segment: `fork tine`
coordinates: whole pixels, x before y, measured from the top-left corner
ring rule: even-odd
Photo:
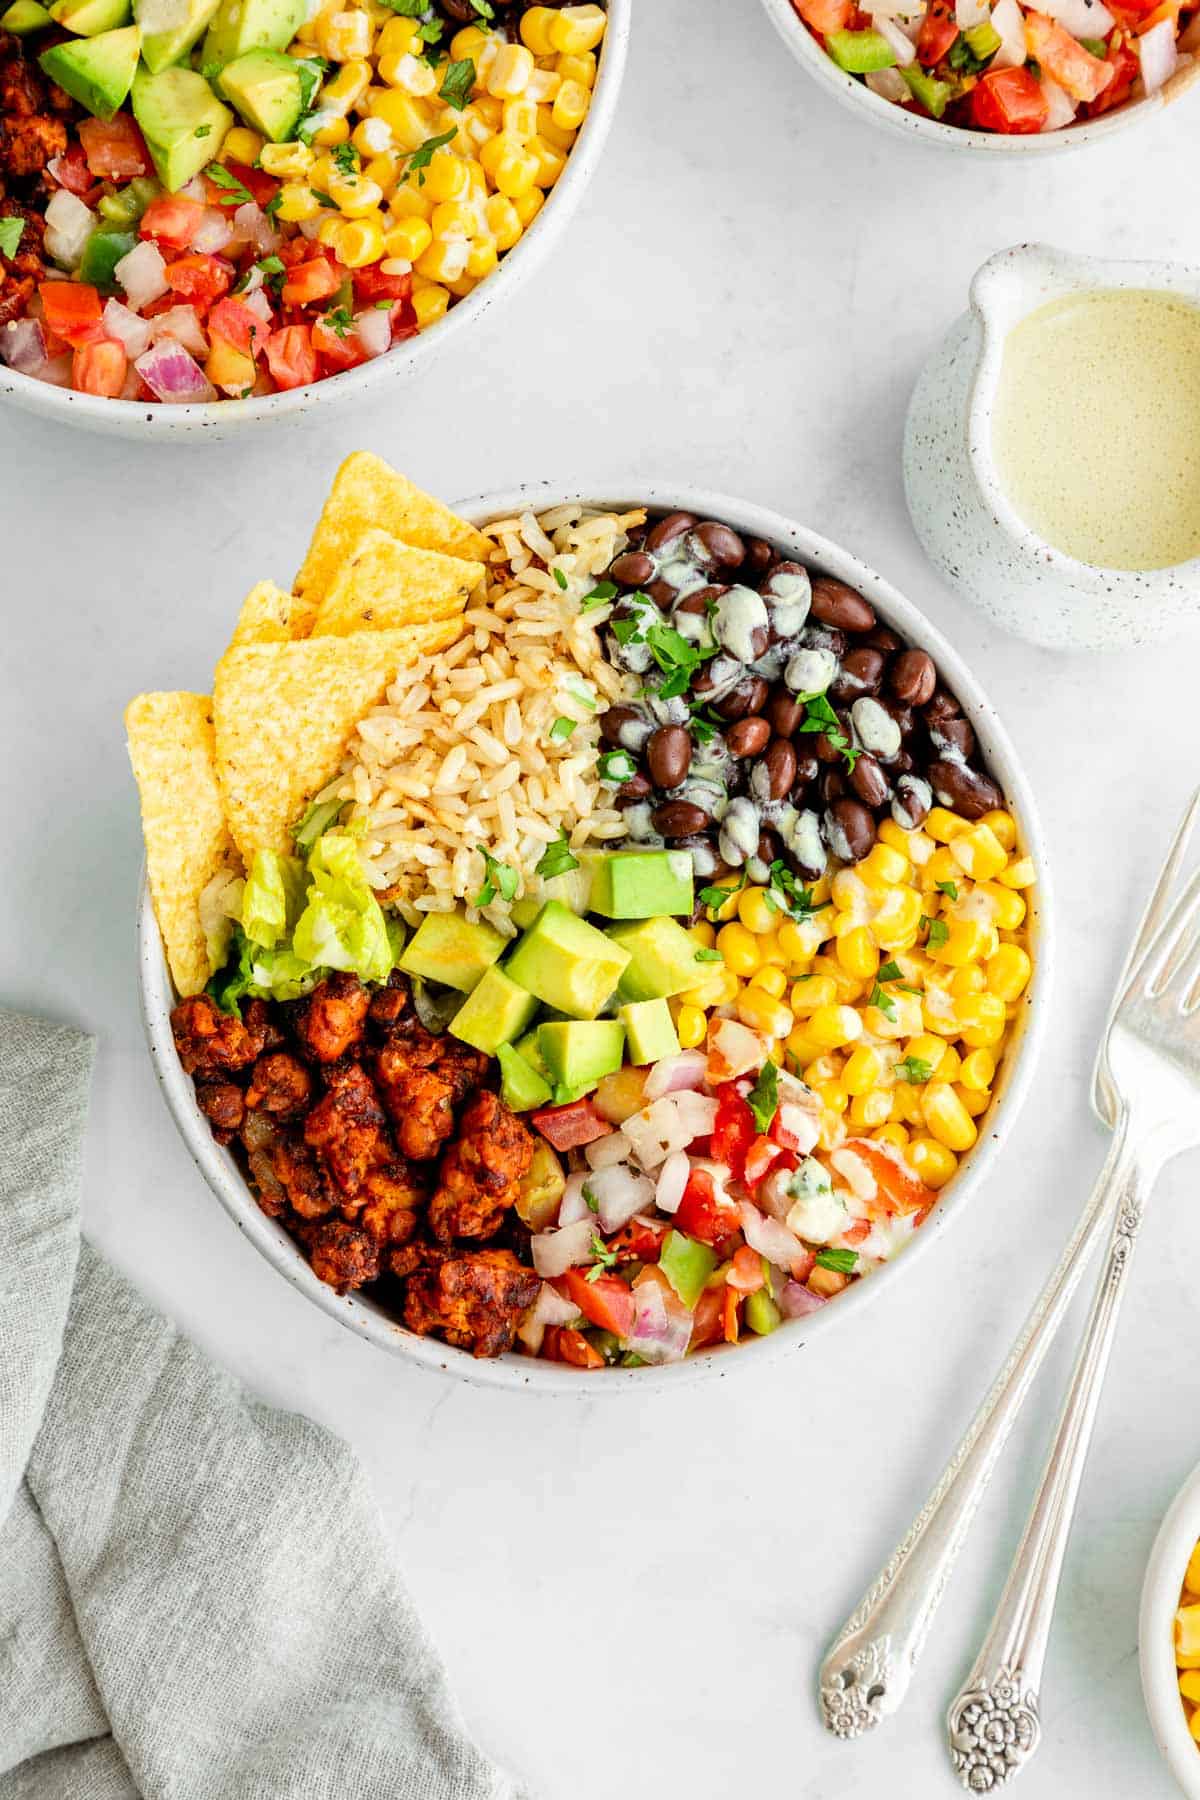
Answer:
[[[1133,973],[1128,991],[1139,989],[1147,995],[1158,995],[1173,984],[1182,965],[1189,960],[1197,944],[1196,927],[1200,912],[1200,869],[1189,880],[1148,947],[1144,956]]]

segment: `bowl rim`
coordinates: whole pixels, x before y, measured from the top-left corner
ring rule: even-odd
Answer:
[[[371,388],[418,371],[498,301],[504,300],[537,269],[578,207],[603,152],[619,98],[626,65],[634,0],[605,0],[608,16],[592,103],[562,172],[532,224],[491,273],[429,329],[358,367],[299,388],[234,403],[224,401],[174,406],[108,399],[54,386],[0,365],[0,400],[61,423],[133,438],[202,436],[207,431],[249,431],[275,422],[304,416],[319,406],[327,410],[353,403]]]
[[[740,531],[781,544],[806,563],[859,589],[911,643],[928,649],[964,709],[1016,815],[1021,838],[1039,873],[1030,914],[1036,970],[983,1132],[954,1181],[902,1255],[838,1297],[838,1302],[764,1337],[662,1367],[581,1371],[515,1353],[490,1361],[413,1334],[361,1295],[341,1295],[319,1280],[283,1228],[260,1211],[230,1152],[216,1144],[175,1052],[169,1021],[173,995],[143,868],[137,911],[139,984],[142,1015],[148,1046],[168,1107],[195,1163],[237,1225],[275,1268],[327,1314],[372,1343],[424,1366],[449,1372],[472,1384],[594,1397],[633,1388],[644,1393],[705,1381],[791,1354],[862,1309],[959,1217],[993,1166],[1029,1088],[1045,1028],[1052,986],[1054,906],[1046,845],[1030,785],[992,703],[957,651],[919,609],[854,553],[776,511],[724,494],[675,482],[632,480],[623,489],[633,500],[542,480],[464,502],[454,508],[472,524],[575,502],[620,510],[643,504],[655,510],[685,510],[727,521]]]
[[[762,0],[765,10],[797,61],[845,105],[865,109],[872,122],[884,129],[948,149],[972,150],[990,155],[1043,155],[1067,152],[1107,138],[1160,112],[1163,106],[1182,96],[1200,78],[1200,57],[1181,70],[1157,93],[1126,103],[1111,112],[1058,131],[1025,135],[992,133],[951,125],[899,107],[871,91],[864,82],[839,68],[819,46],[788,0]]]
[[[1165,1514],[1148,1559],[1139,1609],[1138,1650],[1142,1690],[1151,1728],[1159,1750],[1183,1792],[1196,1800],[1200,1800],[1200,1746],[1191,1737],[1178,1689],[1172,1622],[1178,1603],[1188,1560],[1200,1536],[1200,1463],[1192,1471]]]

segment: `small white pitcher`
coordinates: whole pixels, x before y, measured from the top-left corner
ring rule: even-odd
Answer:
[[[1200,557],[1169,568],[1136,571],[1102,568],[1081,562],[1048,544],[1019,518],[999,481],[992,446],[992,422],[1005,339],[1022,318],[1053,300],[1087,289],[1159,289],[1200,303],[1200,269],[1176,264],[1093,259],[1032,243],[1000,252],[979,268],[970,288],[970,305],[929,359],[916,385],[906,420],[903,474],[910,516],[926,552],[951,585],[1007,630],[1039,644],[1059,648],[1115,649],[1200,632]]]

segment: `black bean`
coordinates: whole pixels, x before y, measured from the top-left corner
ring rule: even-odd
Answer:
[[[738,758],[756,757],[764,750],[771,737],[771,730],[766,718],[758,715],[741,719],[731,726],[725,737],[726,747],[732,755]]]
[[[961,713],[961,708],[954,696],[944,689],[937,689],[924,709],[923,716],[926,722],[931,728],[935,727],[944,719],[957,716]]]
[[[838,704],[849,704],[859,697],[878,695],[881,686],[885,661],[883,653],[877,649],[864,646],[849,651],[843,660],[839,672],[829,690],[830,700]]]
[[[659,728],[650,736],[646,748],[646,757],[650,775],[658,789],[669,789],[678,786],[684,779],[690,766],[692,754],[692,742],[688,732],[682,725],[667,725]]]
[[[858,801],[846,797],[833,801],[827,817],[827,826],[833,826],[830,836],[836,839],[839,834],[844,841],[850,863],[856,864],[866,856],[876,840],[876,823],[870,811]]]
[[[856,760],[855,765],[849,776],[850,784],[858,798],[866,805],[874,809],[881,807],[889,798],[889,787],[887,778],[875,757],[868,753],[863,753]]]
[[[608,569],[608,574],[613,581],[624,586],[638,588],[653,577],[655,565],[652,557],[641,551],[629,551],[615,559]]]
[[[795,698],[785,686],[776,686],[771,693],[765,709],[765,715],[775,733],[780,736],[790,737],[796,732],[805,715],[805,706]]]
[[[810,783],[816,780],[820,770],[820,763],[813,749],[811,736],[805,734],[796,745],[797,753],[797,782]]]
[[[746,545],[739,535],[730,527],[717,521],[704,521],[695,528],[692,538],[702,544],[709,559],[718,567],[737,568],[746,560]]]
[[[872,630],[876,623],[876,615],[869,602],[846,584],[829,577],[819,576],[813,580],[811,611],[813,617],[823,623],[843,631],[858,633]]]
[[[700,807],[687,802],[676,800],[667,802],[656,808],[652,816],[655,830],[666,839],[677,839],[701,832],[709,822],[707,814]]]
[[[924,822],[930,810],[930,805],[926,797],[927,790],[926,785],[902,776],[896,783],[896,797],[893,810],[902,815],[899,821],[906,829],[916,829]]]
[[[619,804],[637,803],[646,799],[653,790],[651,782],[644,773],[638,771],[617,789],[615,798]]]
[[[915,717],[912,710],[892,696],[886,695],[880,697],[879,703],[883,708],[898,724],[903,738],[909,738],[915,727]]]
[[[747,676],[737,683],[730,693],[715,704],[715,710],[725,719],[738,719],[761,711],[768,695],[768,683],[760,676]]]
[[[840,662],[847,652],[847,640],[843,631],[820,623],[810,623],[805,626],[800,635],[800,643],[803,648],[828,649]]]
[[[697,523],[695,516],[686,512],[672,512],[657,521],[647,534],[645,540],[645,549],[657,552],[694,527]]]
[[[769,828],[764,828],[760,833],[757,850],[757,855],[760,860],[769,865],[781,857],[782,853],[782,843],[775,831]]]
[[[885,627],[878,626],[864,637],[863,643],[867,646],[881,650],[885,655],[890,656],[903,648],[902,641],[894,632]]]
[[[776,801],[784,799],[789,793],[794,783],[797,759],[792,743],[785,737],[777,737],[770,743],[762,762],[770,799]]]
[[[702,615],[706,613],[710,605],[730,590],[727,585],[709,585],[699,589],[694,590],[676,603],[675,610],[684,613]]]
[[[896,658],[889,671],[889,686],[897,698],[906,706],[923,707],[932,697],[936,688],[937,670],[932,658],[926,652],[916,649],[906,649]]]
[[[641,721],[641,716],[634,707],[626,705],[617,705],[606,710],[601,717],[600,726],[601,735],[605,742],[612,745],[620,745],[622,728],[627,724]]]
[[[996,783],[983,773],[953,761],[934,761],[927,770],[927,777],[940,804],[971,820],[977,820],[987,812],[1003,806],[1003,795]]]
[[[820,775],[819,788],[820,798],[827,806],[844,795],[846,791],[846,782],[843,774],[839,769],[829,768]]]
[[[969,758],[975,747],[975,735],[969,721],[961,717],[947,718],[933,728],[937,735],[937,747],[944,750],[946,745],[958,750],[964,758]]]
[[[776,550],[763,539],[749,539],[746,545],[746,567],[749,574],[754,577],[762,577],[778,560]]]
[[[674,602],[677,590],[668,582],[662,579],[656,579],[645,585],[644,591],[659,607],[670,607]]]

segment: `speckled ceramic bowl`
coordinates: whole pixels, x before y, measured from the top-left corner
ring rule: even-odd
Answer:
[[[264,427],[294,423],[304,416],[341,409],[369,393],[379,393],[429,365],[452,344],[460,346],[493,306],[506,300],[552,250],[578,205],[599,161],[617,103],[624,72],[634,0],[607,0],[608,19],[592,103],[563,172],[533,223],[494,271],[431,328],[363,365],[311,385],[258,398],[196,405],[148,405],[89,396],[38,381],[0,365],[0,401],[45,418],[113,436],[159,441],[236,439]]]
[[[1176,100],[1200,79],[1200,58],[1184,65],[1158,93],[1126,104],[1101,117],[1047,133],[1016,135],[979,131],[946,124],[891,103],[869,89],[863,81],[839,68],[798,16],[790,0],[762,0],[767,13],[797,62],[834,98],[875,125],[905,139],[988,157],[1038,157],[1083,148],[1160,115],[1163,107]]]
[[[478,1384],[580,1396],[669,1388],[760,1368],[769,1360],[795,1356],[804,1346],[852,1322],[962,1215],[1000,1159],[1007,1133],[1028,1088],[1050,1000],[1051,904],[1047,854],[1029,784],[992,704],[956,651],[913,604],[848,550],[778,513],[725,495],[670,484],[632,482],[622,496],[597,496],[544,483],[463,503],[455,510],[475,524],[528,509],[536,513],[574,501],[616,511],[643,504],[664,511],[680,509],[726,521],[742,534],[769,539],[810,567],[855,587],[870,600],[883,622],[932,655],[974,729],[983,755],[1014,809],[1024,846],[1036,863],[1039,879],[1030,899],[1035,976],[1000,1073],[996,1098],[977,1143],[904,1254],[809,1316],[735,1347],[714,1349],[666,1367],[587,1372],[516,1354],[489,1361],[410,1332],[367,1295],[338,1293],[318,1279],[290,1235],[260,1210],[234,1157],[215,1142],[175,1051],[169,1017],[175,998],[145,882],[138,903],[138,958],[142,1013],[151,1056],[168,1105],[192,1158],[238,1227],[284,1278],[327,1314],[383,1349]]]
[[[1139,1619],[1139,1658],[1143,1692],[1155,1740],[1181,1790],[1193,1800],[1200,1800],[1200,1746],[1192,1738],[1180,1696],[1174,1650],[1174,1619],[1188,1561],[1200,1534],[1200,1466],[1191,1475],[1166,1514],[1150,1555],[1144,1582]]]
[[[948,583],[1006,630],[1047,647],[1114,650],[1200,632],[1200,557],[1170,568],[1141,571],[1106,569],[1082,563],[1045,542],[1017,515],[998,477],[992,450],[993,411],[1005,340],[1011,330],[1031,312],[1053,300],[1092,288],[1153,288],[1200,302],[1200,268],[1168,263],[1116,261],[1085,257],[1034,244],[1001,251],[978,270],[970,289],[970,311],[956,322],[927,362],[914,391],[906,421],[903,458],[905,489],[913,525],[926,551]]]

